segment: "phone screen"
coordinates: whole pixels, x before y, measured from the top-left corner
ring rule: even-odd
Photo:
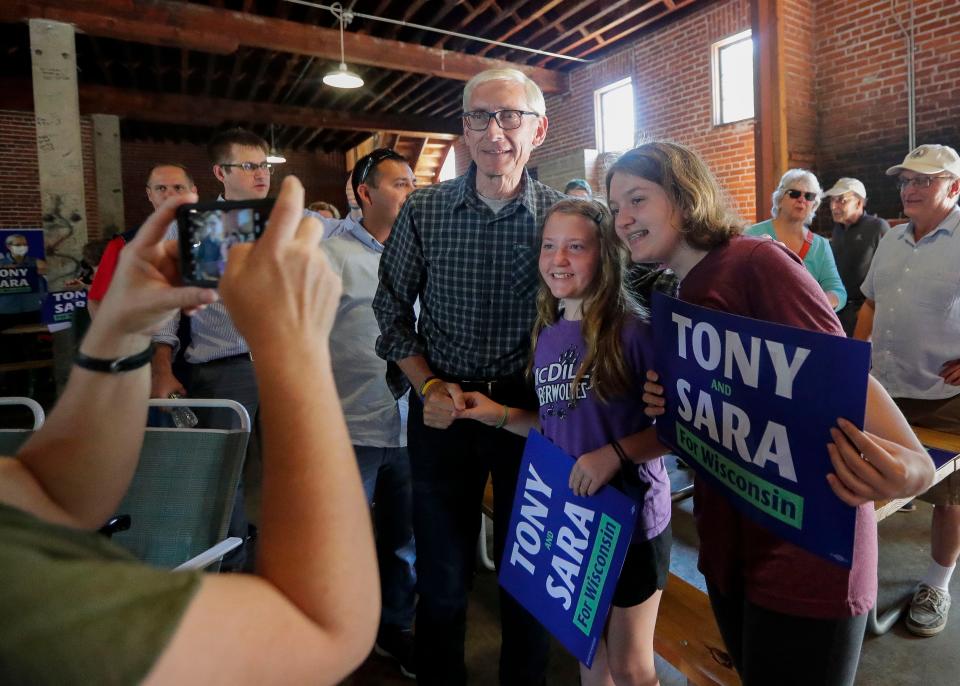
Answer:
[[[248,203],[210,203],[180,206],[178,214],[182,263],[182,275],[185,282],[204,285],[216,285],[225,272],[229,251],[234,245],[253,242],[261,235],[272,204],[264,206],[264,201],[252,201]]]

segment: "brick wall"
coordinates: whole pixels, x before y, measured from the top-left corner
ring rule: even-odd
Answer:
[[[42,228],[41,197],[39,191],[39,176],[34,117],[32,112],[25,112],[0,110],[0,228]],[[97,205],[93,144],[93,125],[89,117],[81,117],[81,132],[88,239],[99,238],[99,216]]]
[[[887,218],[901,216],[899,196],[884,169],[901,161],[908,151],[906,43],[894,19],[897,15],[905,26],[908,22],[908,2],[896,2],[897,14],[892,13],[890,0],[818,0],[815,18],[818,29],[815,46],[817,59],[816,94],[819,110],[818,170],[824,183],[830,186],[839,176],[853,176],[866,183],[869,210]],[[955,86],[960,80],[960,42],[957,38],[957,21],[960,16],[957,0],[917,0],[915,4],[916,143],[942,143],[960,150],[960,93]]]
[[[175,162],[187,167],[194,179],[201,200],[215,200],[224,189],[214,176],[204,146],[185,143],[159,143],[139,141],[125,141],[122,145],[123,183],[126,221],[129,227],[135,226],[149,215],[152,209],[145,193],[146,180],[151,168],[159,162]],[[346,211],[345,182],[347,175],[343,153],[329,153],[287,152],[287,163],[277,165],[271,184],[272,195],[276,193],[282,180],[286,175],[295,174],[305,186],[307,204],[321,199],[338,206],[342,214]]]
[[[753,220],[755,212],[753,121],[717,126],[712,124],[711,43],[750,28],[749,0],[716,0],[604,59],[572,71],[570,93],[548,97],[547,108],[550,126],[545,144],[532,159],[532,164],[562,156],[574,148],[596,148],[593,90],[628,76],[632,77],[636,104],[636,130],[639,138],[667,138],[689,145],[703,155],[745,220]]]

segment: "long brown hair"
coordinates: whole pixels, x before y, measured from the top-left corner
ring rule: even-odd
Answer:
[[[734,236],[742,233],[742,223],[735,213],[731,211],[725,193],[706,164],[695,152],[679,144],[666,141],[651,141],[629,151],[620,156],[607,172],[606,183],[608,197],[613,175],[618,172],[642,178],[661,186],[679,210],[683,219],[681,233],[685,241],[692,247],[703,250],[710,250],[726,243]]]
[[[625,290],[623,282],[623,269],[628,260],[628,253],[625,245],[615,233],[612,216],[608,208],[594,200],[566,199],[557,202],[548,210],[540,229],[541,241],[545,226],[554,214],[582,216],[596,227],[600,253],[600,261],[597,272],[583,299],[581,329],[586,348],[584,356],[571,385],[571,399],[576,399],[576,390],[585,375],[589,373],[594,391],[600,400],[605,401],[631,391],[631,381],[621,343],[621,333],[628,314],[637,312],[639,308]],[[559,301],[550,291],[541,275],[541,284],[537,299],[537,315],[531,338],[532,350],[536,349],[537,341],[542,330],[559,320]],[[530,370],[534,364],[531,354]]]

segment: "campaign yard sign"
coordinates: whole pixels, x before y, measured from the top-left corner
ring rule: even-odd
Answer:
[[[840,337],[761,321],[701,308],[655,292],[652,306],[657,369],[664,383],[667,412],[657,420],[657,436],[748,517],[785,539],[847,568],[851,567],[856,510],[842,502],[830,489],[825,475],[833,471],[826,445],[832,440],[829,430],[840,416],[863,428],[870,349],[869,344]]]
[[[77,289],[53,292],[48,293],[43,302],[41,315],[44,324],[68,323],[72,321],[74,311],[87,308],[87,289]]]
[[[0,229],[0,295],[8,295],[36,293],[41,291],[40,274],[45,252],[43,229]]]
[[[592,665],[598,642],[603,632],[613,593],[632,537],[638,510],[636,502],[611,487],[605,487],[590,497],[575,496],[567,483],[575,460],[536,431],[531,431],[528,437],[520,471],[499,577],[499,584],[547,628],[575,657],[588,666]]]

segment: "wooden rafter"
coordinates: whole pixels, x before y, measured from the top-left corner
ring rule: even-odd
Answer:
[[[525,28],[534,21],[540,18],[546,13],[564,1],[562,0],[550,0],[541,5],[535,12],[522,20],[518,21],[508,30],[497,37],[496,41],[507,41],[514,35]],[[477,55],[485,55],[496,46],[488,45],[479,51]]]
[[[460,133],[458,122],[443,119],[339,110],[330,110],[196,96],[139,92],[103,86],[81,85],[79,89],[80,112],[113,114],[137,120],[202,127],[214,127],[226,121],[313,127],[342,131],[361,131],[384,130],[421,135],[426,132],[437,138],[452,138]],[[33,107],[30,83],[26,81],[0,79],[0,106],[10,109],[29,110]]]
[[[241,45],[327,59],[339,59],[339,31],[286,20],[265,17],[168,0],[153,0],[149,3],[132,0],[8,0],[0,6],[0,21],[13,22],[34,17],[39,17],[72,23],[82,32],[128,41],[193,49],[220,54],[232,54]],[[398,70],[465,81],[484,69],[510,66],[525,72],[538,83],[545,92],[561,92],[567,88],[567,77],[560,72],[460,53],[346,32],[343,40],[351,63],[380,66],[386,62]]]
[[[595,39],[599,39],[597,44],[577,54],[578,57],[585,57],[609,45],[620,41],[639,30],[661,19],[674,11],[691,4],[696,0],[675,0],[673,9],[667,7],[654,15],[650,16],[612,36],[603,36],[603,34],[649,8],[659,4],[662,0],[655,2],[648,2],[642,7],[629,12],[603,27],[592,32],[573,43],[556,51],[562,54],[569,54],[581,45]],[[537,65],[543,65],[554,59],[548,57],[538,61]]]

